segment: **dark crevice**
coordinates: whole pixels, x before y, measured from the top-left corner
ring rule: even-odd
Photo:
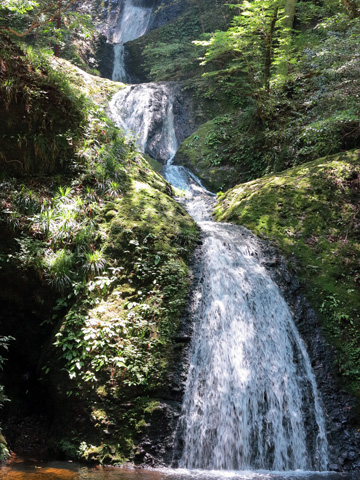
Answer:
[[[35,454],[40,457],[45,453],[47,439],[53,420],[53,404],[47,383],[43,379],[44,373],[42,367],[42,354],[51,337],[52,331],[51,319],[55,302],[55,295],[46,286],[41,284],[35,272],[24,272],[9,262],[0,272],[0,305],[0,334],[15,338],[9,342],[9,350],[1,353],[7,358],[0,379],[0,383],[4,385],[6,395],[10,401],[6,403],[0,413],[0,420],[10,448],[17,454],[26,456]]]

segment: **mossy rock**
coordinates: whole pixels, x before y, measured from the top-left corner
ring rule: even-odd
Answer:
[[[228,147],[231,142],[230,131],[231,115],[224,115],[213,119],[200,126],[197,131],[185,140],[181,145],[176,155],[174,163],[188,168],[197,175],[209,190],[216,192],[225,190],[244,180],[244,176],[241,171],[241,166],[231,161],[231,155],[228,154]]]
[[[158,182],[166,192],[169,186],[138,158],[139,170],[130,177],[126,194],[106,203],[98,217],[101,222],[104,255],[113,275],[94,278],[94,289],[76,302],[58,325],[57,348],[52,348],[49,357],[51,382],[57,386],[59,418],[72,419],[72,430],[70,437],[61,424],[57,433],[63,455],[77,455],[86,460],[104,463],[121,463],[131,458],[141,438],[146,434],[148,418],[157,415],[157,404],[152,395],[169,388],[167,376],[179,355],[174,342],[186,302],[189,287],[188,262],[199,235],[198,227],[185,210],[163,191],[156,188]],[[65,373],[56,366],[65,363]],[[68,392],[76,396],[67,400]]]

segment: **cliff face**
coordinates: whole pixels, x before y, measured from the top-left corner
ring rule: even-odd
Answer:
[[[49,165],[37,157],[35,148],[26,159],[26,170],[20,168],[21,156],[13,150],[4,149],[1,156],[0,223],[0,283],[5,286],[1,291],[0,336],[14,337],[10,344],[0,382],[10,400],[1,411],[1,423],[10,448],[23,455],[49,455],[117,463],[126,460],[153,462],[168,459],[174,424],[180,408],[183,356],[186,343],[181,336],[182,318],[189,286],[188,275],[189,258],[198,238],[198,230],[193,221],[173,199],[171,188],[159,174],[155,173],[135,147],[112,124],[103,112],[106,99],[123,85],[86,74],[62,59],[51,65],[43,58],[40,71],[30,58],[4,37],[1,44],[13,68],[1,69],[5,86],[17,81],[16,96],[3,111],[6,126],[12,125],[12,134],[16,139],[24,124],[18,118],[31,120],[33,139],[42,138],[44,147],[53,146]],[[79,116],[81,123],[68,121],[65,135],[38,122],[36,116],[26,117],[29,107],[41,119],[65,118],[64,109]],[[166,420],[161,423],[163,442],[145,442],[144,437],[159,434],[158,421],[166,412]],[[49,112],[45,94],[57,100]],[[67,154],[64,165],[61,147],[65,143]],[[32,90],[31,104],[24,94]],[[33,85],[41,89],[40,95]]]
[[[121,29],[121,23],[126,4],[129,4],[129,0],[116,0],[112,1],[108,0],[101,1],[97,0],[88,0],[73,8],[79,12],[90,16],[98,33],[85,49],[89,49],[89,54],[84,56],[85,63],[89,61],[90,53],[94,57],[97,68],[102,76],[106,78],[112,78],[114,60],[113,45],[119,42],[119,33]],[[151,9],[152,11],[147,30],[149,32],[173,21],[185,11],[188,6],[186,0],[179,0],[175,2],[168,0],[132,0],[131,5],[135,7]],[[141,52],[136,52],[129,48],[125,45],[127,67],[134,82],[143,82],[146,77],[143,72]],[[65,58],[68,58],[65,50],[64,52]],[[88,63],[89,67],[93,67],[92,63]]]

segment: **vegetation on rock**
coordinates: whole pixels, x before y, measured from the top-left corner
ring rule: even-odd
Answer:
[[[271,172],[277,172],[323,156],[358,147],[360,143],[359,114],[359,48],[357,40],[360,27],[359,17],[349,14],[349,6],[333,1],[323,4],[270,0],[266,2],[231,3],[230,7],[220,2],[213,8],[202,5],[205,32],[211,32],[217,21],[218,32],[201,34],[200,21],[194,10],[189,21],[190,9],[174,22],[161,28],[134,42],[144,57],[144,70],[154,80],[181,79],[194,92],[199,104],[208,109],[205,99],[215,101],[218,112],[207,112],[208,125],[202,127],[180,147],[177,161],[188,165],[214,190],[225,189],[240,181],[247,181]],[[211,12],[226,12],[225,20],[214,20]],[[172,53],[181,34],[182,48]],[[192,34],[187,29],[191,22],[198,22]],[[201,65],[194,65],[196,55],[202,57]],[[272,18],[275,22],[271,35],[270,31]]]
[[[133,140],[127,140],[105,115],[103,108],[90,101],[90,95],[99,103],[122,85],[96,79],[61,61],[56,62],[56,70],[43,58],[40,62],[21,51],[5,37],[0,37],[4,54],[1,87],[7,93],[2,112],[6,121],[2,124],[5,141],[2,147],[1,218],[3,228],[14,241],[12,248],[4,245],[0,256],[3,275],[13,266],[21,272],[30,272],[45,289],[51,287],[54,293],[55,305],[46,326],[33,325],[33,329],[46,329],[49,333],[42,346],[45,350],[37,367],[45,383],[53,385],[57,392],[57,410],[61,421],[56,425],[57,451],[60,447],[68,455],[115,463],[131,457],[136,439],[152,412],[153,396],[164,386],[176,334],[188,291],[188,260],[198,235],[196,224],[171,197],[172,189],[137,151]],[[25,142],[14,142],[22,130]],[[130,400],[133,407],[124,409],[123,405]],[[43,150],[37,144],[39,136],[42,140]],[[86,100],[79,87],[88,94]],[[1,322],[10,328],[4,317]],[[22,125],[17,118],[25,118]],[[67,421],[74,427],[67,429]],[[83,427],[83,415],[87,420]]]

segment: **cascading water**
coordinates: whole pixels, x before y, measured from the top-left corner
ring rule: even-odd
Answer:
[[[132,85],[121,90],[114,96],[109,104],[109,113],[119,128],[136,136],[137,142],[142,152],[147,153],[160,162],[166,162],[175,155],[178,145],[174,125],[173,98],[172,85],[164,83],[160,84],[147,83],[149,84]]]
[[[200,225],[205,235],[201,289],[199,291],[200,299],[196,309],[196,325],[193,338],[193,350],[183,407],[182,422],[184,447],[179,466],[190,468],[235,470],[251,468],[277,470],[312,469],[325,470],[327,465],[327,446],[324,421],[317,392],[315,380],[306,350],[293,323],[291,313],[276,286],[260,263],[253,237],[244,229],[231,225],[220,225],[201,220]]]
[[[129,78],[125,66],[125,49],[124,44],[129,41],[135,40],[145,34],[150,22],[152,12],[152,8],[140,6],[136,0],[124,0],[123,9],[121,14],[113,36],[112,41],[114,44],[114,65],[113,69],[112,80],[117,81],[128,82]]]
[[[179,466],[192,469],[238,470],[243,469],[294,470],[325,470],[328,463],[325,423],[314,376],[306,349],[293,322],[291,310],[261,263],[255,237],[244,228],[227,224],[217,224],[211,220],[212,197],[201,185],[200,181],[186,169],[171,165],[177,145],[171,94],[166,84],[148,84],[125,89],[117,94],[111,103],[111,114],[121,128],[138,133],[138,143],[143,152],[148,151],[154,123],[158,124],[155,150],[162,153],[162,159],[167,159],[164,175],[173,185],[186,191],[185,206],[200,226],[204,237],[201,275],[194,308],[194,329],[190,365],[181,418],[179,422],[178,445],[183,444]]]

